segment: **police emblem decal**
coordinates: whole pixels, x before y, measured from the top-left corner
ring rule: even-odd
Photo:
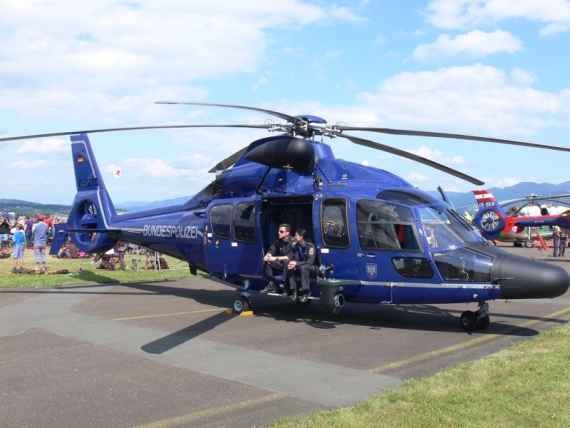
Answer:
[[[366,271],[367,275],[369,278],[373,278],[377,276],[377,264],[373,263],[367,263],[366,266]]]

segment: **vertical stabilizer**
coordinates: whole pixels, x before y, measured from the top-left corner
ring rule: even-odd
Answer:
[[[473,190],[479,208],[472,222],[476,226],[484,233],[484,235],[494,240],[502,230],[505,234],[509,232],[515,224],[515,220],[507,216],[490,191],[486,190]]]
[[[116,215],[116,211],[109,195],[105,187],[103,179],[98,167],[87,134],[71,135],[72,147],[72,154],[77,192],[70,213],[68,221],[68,229],[75,232],[72,236],[73,241],[80,250],[87,252],[99,252],[110,248],[115,245],[116,240],[110,238],[106,232],[111,226],[113,220]],[[85,232],[77,232],[80,230]]]

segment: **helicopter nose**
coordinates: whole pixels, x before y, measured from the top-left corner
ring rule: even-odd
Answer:
[[[567,271],[561,267],[556,265],[524,257],[509,254],[502,258],[496,259],[497,266],[493,266],[494,275],[494,282],[498,282],[500,286],[501,298],[513,299],[555,298],[562,295],[569,290],[570,282],[570,277]]]

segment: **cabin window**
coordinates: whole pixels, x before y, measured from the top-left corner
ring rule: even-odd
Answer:
[[[359,241],[362,249],[369,250],[420,250],[415,231],[412,212],[409,207],[378,200],[362,200],[357,203],[356,209],[357,211],[357,224],[359,236]]]
[[[212,207],[210,211],[210,222],[213,235],[220,238],[228,239],[231,235],[231,221],[233,208],[233,204],[220,204]]]
[[[321,221],[322,229],[321,231],[324,245],[329,247],[346,248],[349,246],[349,240],[347,220],[347,208],[345,199],[337,198],[323,200],[322,209],[322,216]]]
[[[254,202],[238,203],[235,208],[234,221],[234,240],[247,243],[252,243],[255,241],[256,211]]]
[[[434,276],[434,272],[430,263],[427,258],[419,258],[397,257],[392,258],[392,263],[399,274],[407,278],[431,278]]]

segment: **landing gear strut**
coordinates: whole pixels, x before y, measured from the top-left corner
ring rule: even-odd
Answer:
[[[461,314],[460,320],[460,324],[463,329],[467,331],[473,331],[476,329],[481,330],[485,330],[488,328],[490,320],[489,317],[489,306],[487,302],[483,301],[479,303],[479,309],[475,312],[470,311],[466,311]]]

